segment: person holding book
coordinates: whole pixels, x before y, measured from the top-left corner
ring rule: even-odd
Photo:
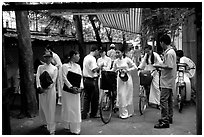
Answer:
[[[64,124],[65,129],[70,130],[71,133],[74,134],[80,134],[81,130],[81,109],[80,96],[80,92],[83,87],[82,72],[80,65],[75,62],[78,62],[80,58],[80,54],[76,51],[72,50],[69,54],[67,58],[68,58],[68,63],[63,64],[62,67],[62,75],[63,83],[62,102],[62,106],[61,117]]]
[[[171,39],[169,35],[165,34],[166,35],[161,36],[159,40],[160,42],[161,47],[164,49],[163,56],[163,62],[161,63],[154,64],[153,66],[158,69],[161,69],[160,84],[161,92],[160,97],[161,115],[161,119],[159,119],[157,124],[154,125],[154,128],[167,128],[171,127],[168,125],[173,123],[173,92],[175,89],[176,70],[177,69],[176,60],[176,53],[172,46],[171,45]]]
[[[56,124],[55,119],[56,101],[56,88],[55,86],[58,73],[58,69],[51,63],[53,56],[52,52],[48,51],[45,51],[45,53],[43,56],[45,60],[45,64],[41,65],[38,66],[36,77],[37,91],[39,94],[39,116],[43,123],[43,127],[47,128],[51,135],[54,135],[55,133],[55,128]]]

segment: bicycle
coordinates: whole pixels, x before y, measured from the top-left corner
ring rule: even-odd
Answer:
[[[115,97],[116,87],[117,81],[116,83],[117,77],[117,76],[116,72],[110,71],[102,71],[101,74],[102,75],[101,80],[101,89],[106,90],[108,91],[106,92],[104,92],[101,98],[99,105],[100,115],[100,119],[101,117],[102,122],[106,124],[110,122],[112,116],[112,112],[116,113],[115,104]]]
[[[140,83],[139,100],[139,110],[141,115],[143,115],[148,105],[148,100],[146,88],[148,86],[150,86],[153,78],[152,74],[156,69],[151,71],[147,70],[142,70],[140,73],[139,71]]]

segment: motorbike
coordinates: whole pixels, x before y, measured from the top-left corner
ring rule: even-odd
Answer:
[[[186,70],[187,65],[184,63],[178,63],[177,66],[177,73],[178,81],[176,83],[176,87],[177,99],[178,109],[181,114],[183,107],[186,96],[186,84],[184,80],[184,73]]]

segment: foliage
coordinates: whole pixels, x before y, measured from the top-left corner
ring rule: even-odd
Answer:
[[[48,10],[36,10],[34,11],[29,11],[28,18],[29,16],[30,29],[33,31],[39,31],[47,33],[49,35],[54,35],[71,36],[76,37],[76,29],[74,24],[73,17],[70,13],[66,13],[66,11]],[[135,39],[136,34],[133,34],[119,30],[113,29],[114,28],[103,27],[103,23],[102,25],[95,14],[94,17],[95,15],[94,21],[95,25],[98,29],[97,30],[99,34],[102,43],[103,42],[123,42],[123,33],[124,33],[126,37],[125,39],[126,41]],[[80,15],[82,20],[83,32],[84,41],[96,41],[96,35],[94,31],[93,27],[88,16],[89,15]],[[25,3],[30,5],[35,4],[52,4],[52,1],[51,3],[47,2],[29,2]]]
[[[171,32],[173,36],[175,33],[176,35],[175,31],[180,29],[179,27],[183,25],[187,16],[192,13],[193,9],[189,8],[156,8],[152,9],[148,8],[144,8],[146,9],[143,9],[142,26],[141,32],[144,38],[145,37],[151,36],[158,37],[156,36],[160,33],[166,33]]]
[[[83,15],[82,17],[82,21],[83,31],[84,41],[96,41],[96,39],[94,31],[90,21],[88,15]]]

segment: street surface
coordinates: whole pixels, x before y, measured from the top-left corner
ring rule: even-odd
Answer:
[[[111,121],[107,124],[103,123],[100,118],[90,119],[83,120],[81,126],[81,135],[196,135],[196,108],[195,104],[191,103],[187,104],[183,110],[180,114],[176,106],[174,108],[174,115],[173,124],[170,125],[170,128],[164,129],[154,129],[154,125],[160,117],[160,110],[153,108],[148,107],[145,112],[145,114],[141,116],[138,109],[138,99],[139,101],[138,92],[138,85],[134,84],[134,104],[135,114],[131,117],[127,119],[122,119],[118,118],[118,113],[113,114]],[[41,124],[38,115],[37,117],[31,118],[17,119],[11,116],[11,121],[12,135],[48,135],[48,133],[45,129],[41,128]],[[57,105],[56,118],[57,125],[56,126],[56,135],[67,135],[68,133],[63,128],[60,117],[61,111],[61,106]],[[138,78],[133,76],[133,81],[137,82]]]

